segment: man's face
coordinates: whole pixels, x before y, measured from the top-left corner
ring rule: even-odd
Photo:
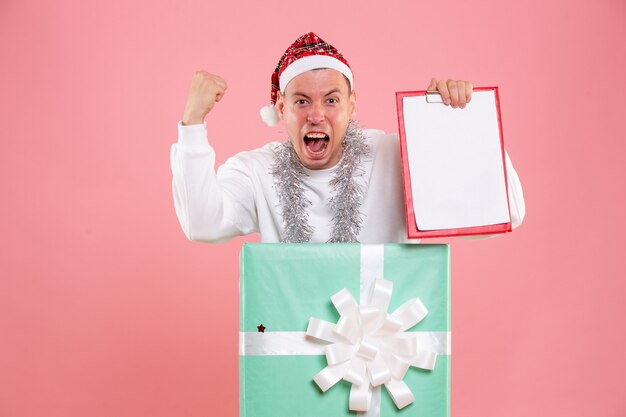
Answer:
[[[355,114],[356,108],[356,94],[350,91],[347,79],[338,71],[331,69],[320,69],[305,72],[292,79],[285,88],[284,95],[279,92],[276,105],[280,116],[284,123],[295,150],[302,164],[309,169],[324,169],[333,167],[339,162],[343,149],[342,144],[349,122]]]

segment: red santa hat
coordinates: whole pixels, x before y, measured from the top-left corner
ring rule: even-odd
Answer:
[[[345,75],[353,89],[353,75],[347,61],[339,51],[310,31],[296,40],[285,52],[279,61],[271,77],[271,104],[263,107],[260,112],[261,117],[268,126],[275,126],[279,121],[279,116],[275,105],[278,91],[284,92],[286,86],[295,77],[309,70],[324,68],[334,69]]]

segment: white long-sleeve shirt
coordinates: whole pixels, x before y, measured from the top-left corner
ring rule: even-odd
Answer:
[[[178,133],[178,142],[171,147],[171,164],[173,176],[173,192],[176,212],[183,231],[190,240],[209,242],[225,241],[235,236],[259,232],[263,242],[280,242],[284,229],[279,201],[274,186],[274,178],[270,173],[274,155],[273,150],[281,143],[273,142],[255,150],[242,152],[230,158],[215,171],[215,152],[208,142],[205,124],[184,126],[179,122]],[[371,158],[365,158],[362,168],[366,174],[358,178],[365,191],[360,211],[363,215],[363,223],[357,240],[362,243],[390,243],[407,241],[401,164],[398,135],[388,135],[378,130],[364,130],[366,139],[371,148]],[[306,170],[307,176],[304,180],[305,195],[312,202],[308,208],[309,224],[315,229],[310,242],[326,242],[330,238],[332,213],[328,204],[331,191],[329,183],[333,176],[333,168],[321,170]],[[507,154],[506,156],[508,188],[512,226],[517,227],[523,220],[525,208],[521,184]]]

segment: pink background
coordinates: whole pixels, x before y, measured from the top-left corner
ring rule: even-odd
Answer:
[[[624,193],[626,34],[626,3],[622,0],[384,2],[387,7],[340,1],[292,2],[272,0],[242,4],[191,0],[127,2],[2,0],[0,6],[0,120],[2,128],[0,234],[0,417],[154,416],[236,416],[237,408],[238,253],[244,237],[219,246],[187,242],[179,226],[172,206],[169,155],[193,71],[203,69],[222,75],[231,88],[210,116],[210,131],[220,162],[233,153],[284,137],[282,130],[265,128],[256,113],[269,99],[269,74],[288,43],[312,29],[346,54],[356,72],[360,119],[365,126],[397,131],[394,91],[425,88],[432,76],[470,79],[477,85],[500,85],[506,146],[523,181],[528,211],[523,227],[508,236],[482,241],[453,241],[453,417],[518,416],[618,417],[626,415],[625,357]]]

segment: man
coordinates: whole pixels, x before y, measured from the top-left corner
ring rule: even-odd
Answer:
[[[182,122],[179,126],[179,140],[171,149],[174,197],[177,215],[187,237],[192,240],[218,242],[240,235],[259,232],[263,242],[341,242],[386,243],[407,241],[398,137],[375,130],[362,130],[354,121],[356,102],[353,74],[345,58],[333,47],[311,32],[299,38],[287,49],[272,75],[271,105],[261,109],[262,118],[271,125],[282,119],[290,139],[282,143],[274,142],[255,150],[238,154],[214,172],[215,155],[207,140],[204,118],[225,93],[227,85],[221,77],[200,71],[194,74]],[[463,108],[471,101],[472,84],[462,81],[440,81],[433,79],[428,90],[438,90],[447,105]],[[520,224],[524,215],[524,201],[518,178],[507,156],[508,185],[513,227]]]

